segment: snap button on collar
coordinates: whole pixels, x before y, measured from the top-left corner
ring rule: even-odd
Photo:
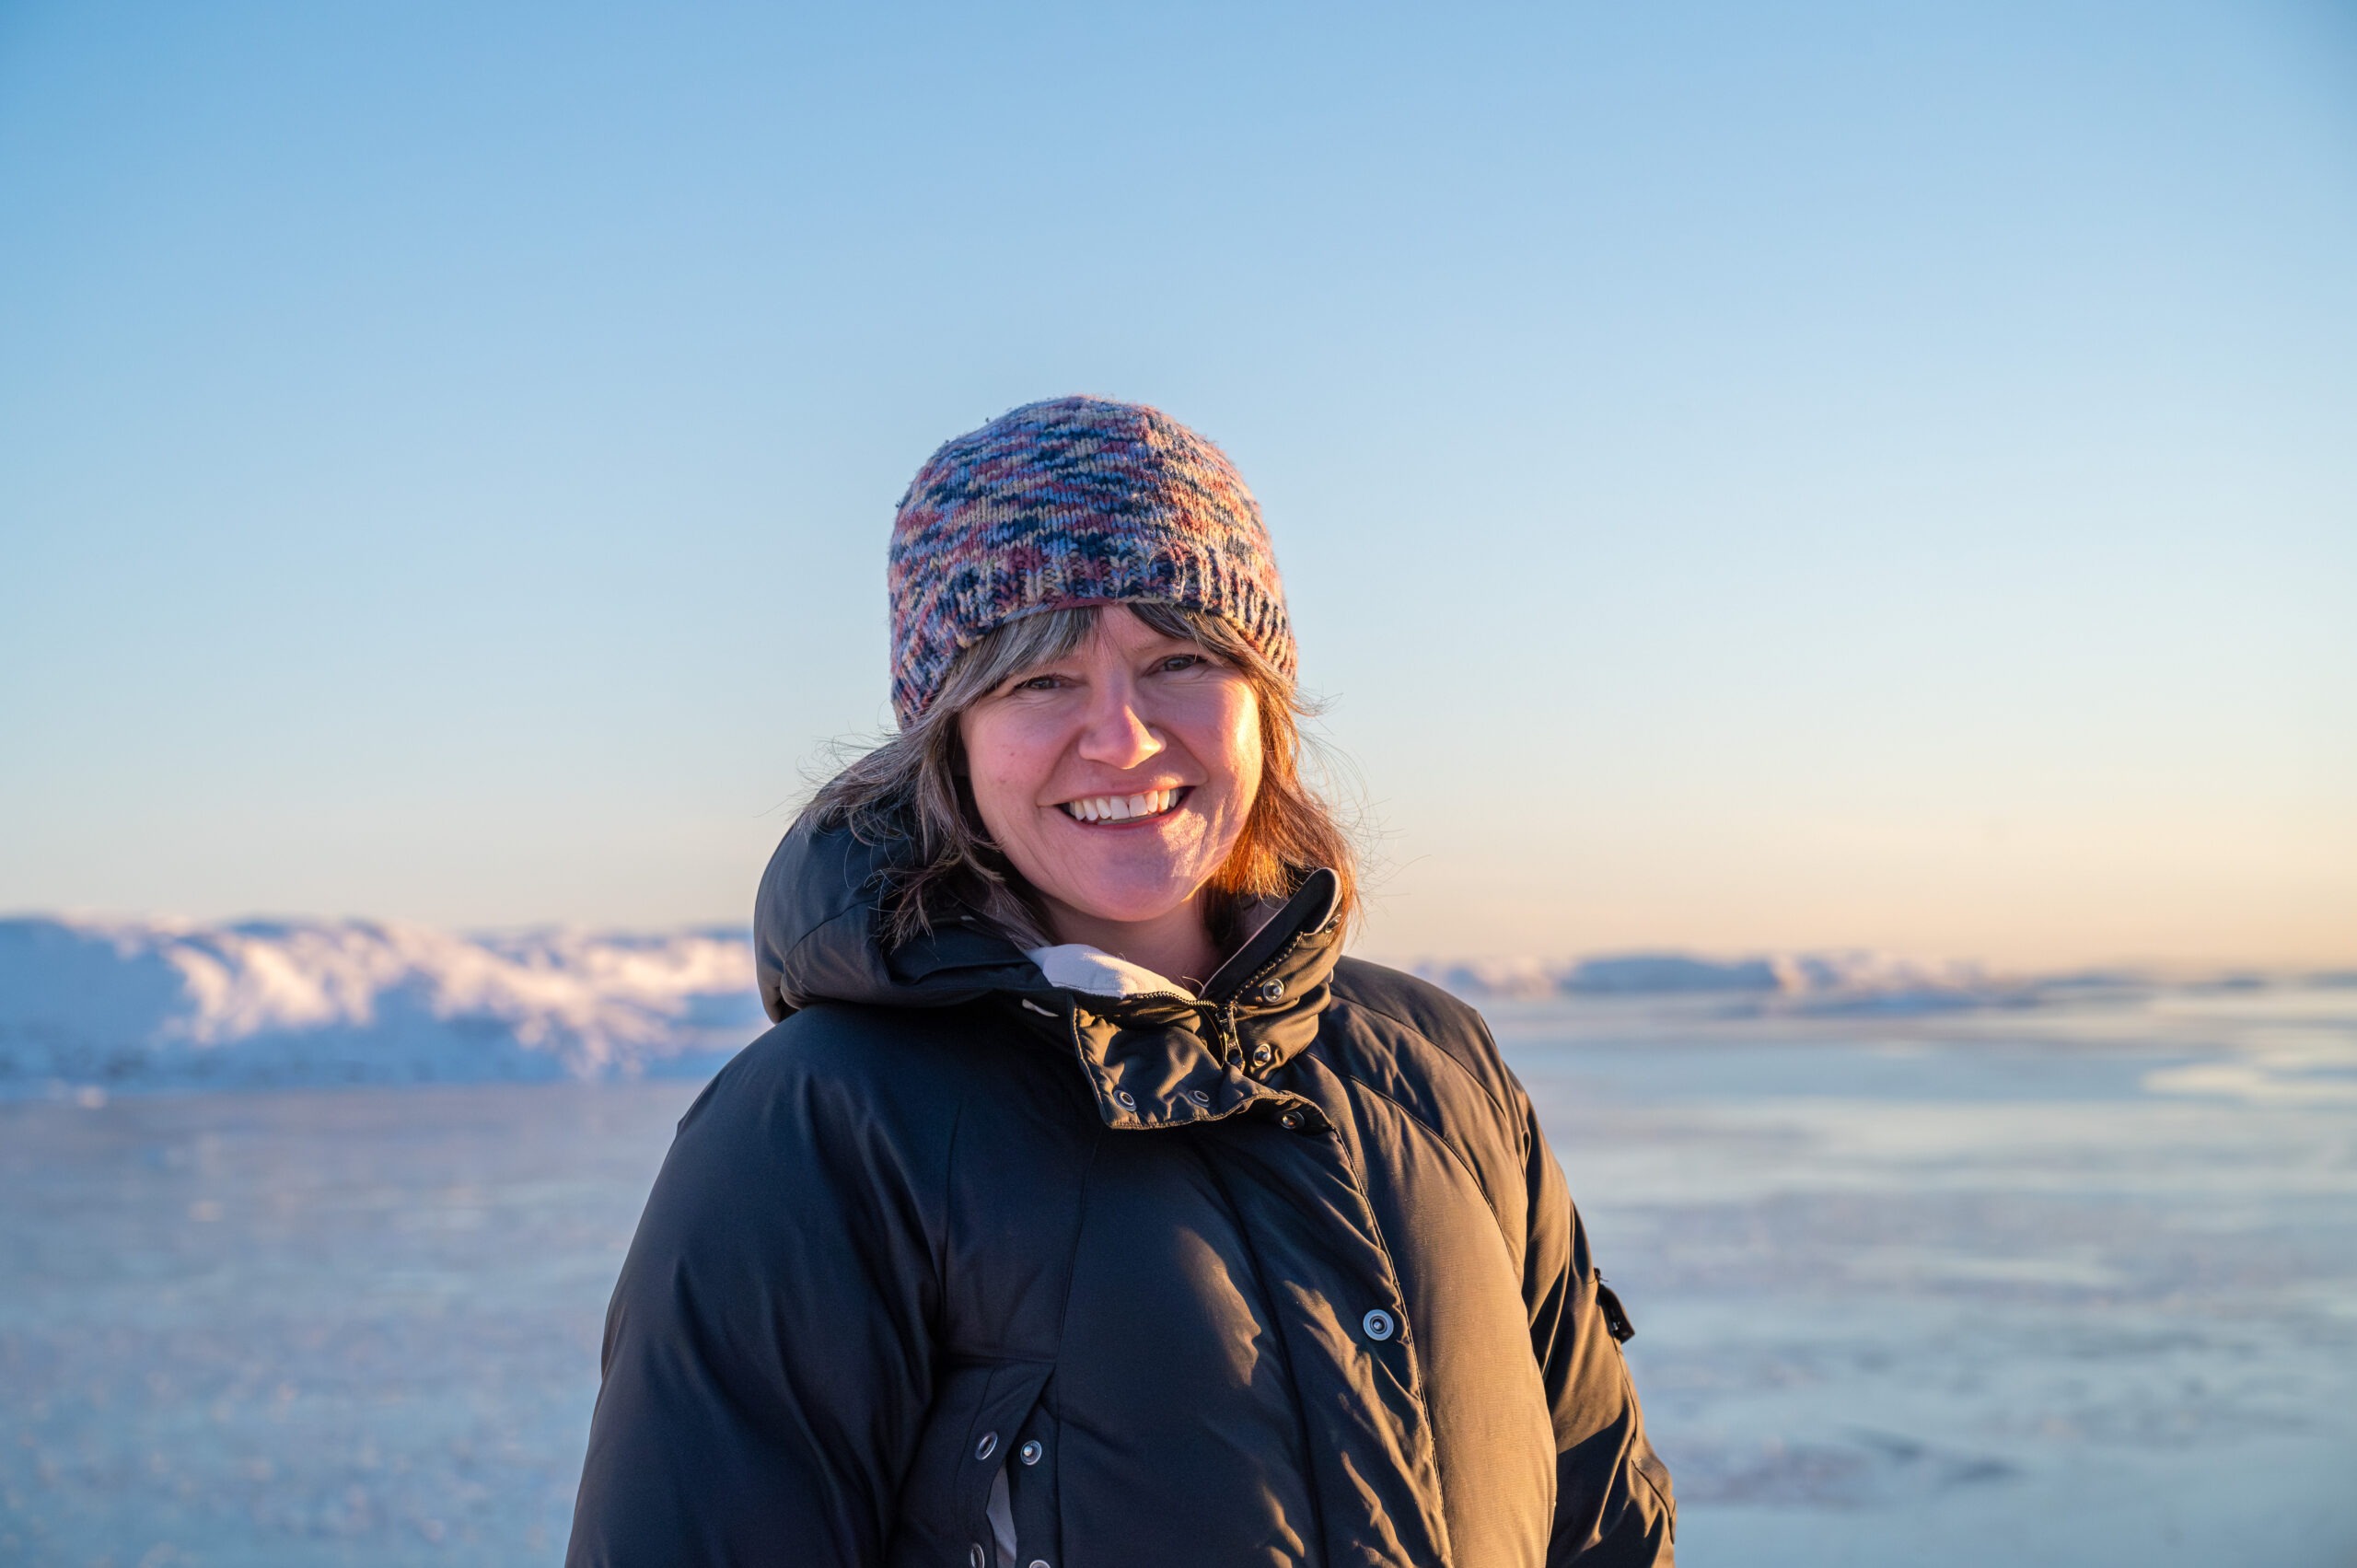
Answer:
[[[1390,1340],[1396,1330],[1396,1323],[1392,1315],[1383,1308],[1370,1309],[1364,1317],[1362,1322],[1363,1330],[1370,1340],[1380,1342]]]
[[[1133,1095],[1125,1089],[1115,1091],[1115,1099],[1126,1109],[1134,1110],[1136,1107],[1136,1100]]]
[[[1210,1097],[1208,1093],[1200,1089],[1191,1089],[1188,1091],[1188,1098],[1200,1106],[1208,1106],[1210,1102]]]
[[[985,1434],[978,1443],[975,1452],[975,1459],[986,1461],[996,1449],[998,1443],[998,1434],[993,1431]]]
[[[1257,996],[1264,1003],[1272,1003],[1282,998],[1286,988],[1283,980],[1272,978],[1260,984],[1257,989]]]

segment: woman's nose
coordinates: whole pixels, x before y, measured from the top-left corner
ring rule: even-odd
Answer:
[[[1145,722],[1128,691],[1108,691],[1090,709],[1078,749],[1083,759],[1110,767],[1126,770],[1139,766],[1163,749],[1166,742]]]

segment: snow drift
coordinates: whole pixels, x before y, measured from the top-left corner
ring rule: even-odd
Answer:
[[[0,920],[0,1095],[41,1091],[54,1083],[151,1087],[614,1077],[708,1071],[766,1027],[755,994],[749,946],[742,933],[702,932],[643,937],[553,932],[474,938],[393,922],[290,922],[207,925],[172,922],[31,918]]]
[[[617,1078],[708,1074],[767,1026],[757,1002],[749,938],[742,930],[630,935],[552,931],[472,937],[397,922],[250,922],[227,924],[32,916],[0,920],[0,1098],[81,1086],[132,1088],[255,1087],[280,1085]],[[2143,988],[2139,976],[2003,977],[1968,964],[1923,963],[1870,952],[1790,954],[1726,959],[1658,951],[1568,960],[1425,963],[1417,971],[1471,1000],[1654,998],[1683,1014],[1909,1012],[2038,1005],[2097,987]]]
[[[1916,960],[1873,950],[1846,950],[1716,959],[1673,952],[1645,952],[1564,960],[1481,960],[1419,965],[1416,972],[1469,999],[1689,997],[1721,1002],[1725,1008],[1747,1012],[1917,1012],[2036,1003],[2061,989],[2144,983],[2140,977],[2103,975],[2006,976],[1970,963]]]

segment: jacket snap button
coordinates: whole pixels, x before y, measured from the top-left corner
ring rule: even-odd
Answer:
[[[1395,1320],[1389,1312],[1378,1308],[1368,1311],[1363,1318],[1363,1329],[1369,1339],[1378,1342],[1387,1341],[1395,1331]]]
[[[1198,1089],[1188,1091],[1189,1097],[1192,1101],[1200,1106],[1207,1106],[1210,1102],[1210,1097],[1207,1092]]]
[[[1117,1090],[1115,1097],[1116,1100],[1126,1109],[1134,1110],[1136,1104],[1135,1098],[1132,1093],[1126,1090]]]
[[[1271,1047],[1264,1045],[1255,1048],[1252,1055],[1252,1060],[1256,1065],[1265,1066],[1272,1060],[1274,1052]]]
[[[1025,1442],[1018,1450],[1018,1458],[1025,1466],[1033,1466],[1039,1463],[1044,1453],[1043,1445],[1036,1439]]]
[[[1299,1110],[1287,1110],[1279,1119],[1282,1126],[1290,1131],[1299,1131],[1303,1123],[1303,1118]]]
[[[998,1442],[998,1435],[994,1431],[985,1434],[980,1441],[975,1451],[976,1460],[986,1460],[995,1451]]]
[[[981,1543],[971,1543],[970,1547],[969,1561],[972,1568],[988,1568],[988,1555]]]
[[[1050,1568],[1049,1564],[1043,1560],[1033,1560],[1027,1568]]]
[[[1258,989],[1259,997],[1262,1002],[1272,1003],[1278,1000],[1283,995],[1285,988],[1284,982],[1278,979],[1271,979],[1261,984]]]

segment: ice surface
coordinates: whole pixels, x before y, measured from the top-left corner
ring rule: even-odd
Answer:
[[[1729,1007],[1724,993],[1495,1000],[1487,1007],[1562,1157],[1600,1260],[1639,1327],[1628,1353],[1681,1496],[1681,1559],[1689,1565],[2349,1563],[2357,1558],[2357,989],[2288,986],[2166,989],[2092,986],[2023,1005],[1880,1015]],[[597,1335],[613,1274],[691,1079],[141,1095],[80,1090],[0,1105],[0,1562],[61,1564],[554,1563],[561,1554],[596,1378]]]
[[[1491,1016],[1550,1130],[1605,1270],[1640,1328],[1628,1350],[1655,1435],[1681,1489],[1683,1561],[1776,1564],[2351,1562],[2357,1555],[2357,991],[2313,986],[2084,993],[2074,1003],[1911,1016],[1728,1016],[1702,1003],[1494,1005]]]

